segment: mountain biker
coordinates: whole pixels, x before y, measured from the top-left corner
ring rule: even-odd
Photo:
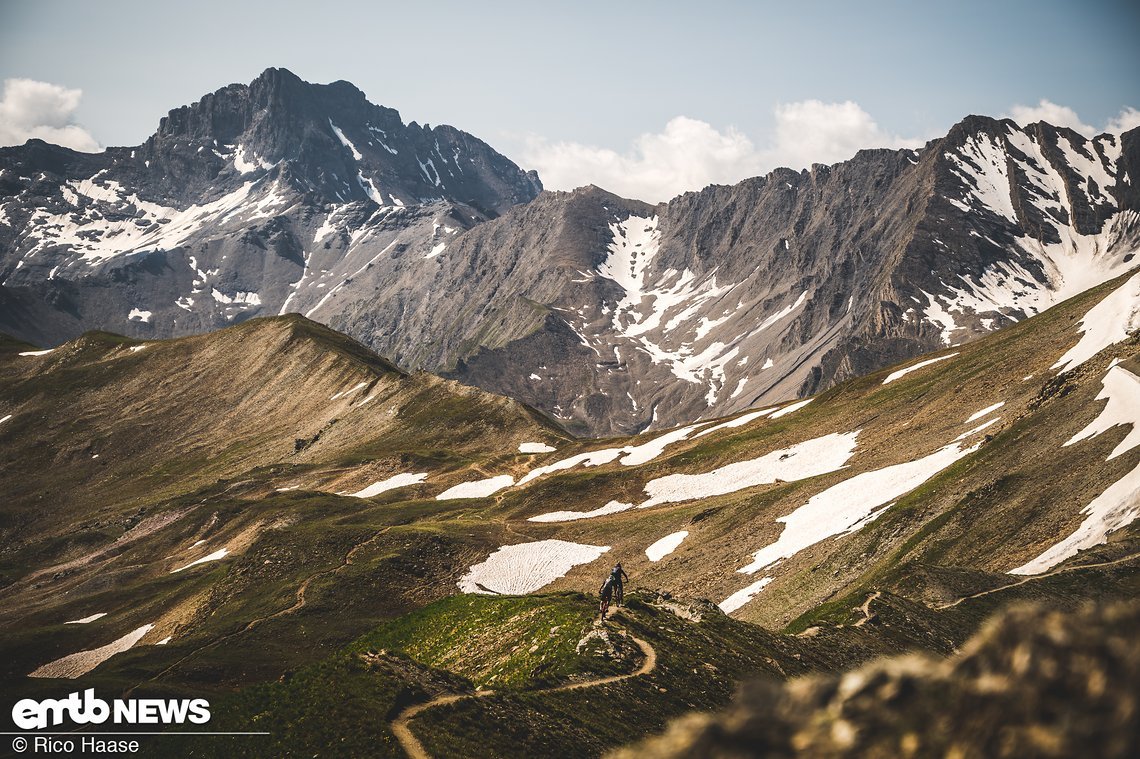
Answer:
[[[603,583],[599,591],[600,597],[600,602],[599,607],[601,619],[604,622],[609,605],[614,592],[614,584],[612,576],[608,576]]]
[[[613,592],[616,604],[619,608],[622,604],[624,596],[624,585],[623,580],[630,580],[629,576],[624,570],[620,562],[618,562],[611,571],[610,577],[608,581],[613,584]]]

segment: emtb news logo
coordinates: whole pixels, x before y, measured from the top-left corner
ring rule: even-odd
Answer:
[[[12,707],[12,718],[17,727],[24,730],[43,729],[50,726],[58,726],[68,718],[75,724],[102,724],[111,721],[115,724],[182,724],[186,722],[203,725],[210,720],[209,703],[206,699],[149,699],[113,700],[109,703],[95,696],[94,689],[86,689],[80,697],[80,692],[72,692],[66,698],[37,700],[23,698]]]

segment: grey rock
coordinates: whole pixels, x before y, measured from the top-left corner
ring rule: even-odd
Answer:
[[[920,150],[864,150],[846,162],[799,171],[780,169],[732,186],[712,186],[652,207],[589,186],[572,192],[542,192],[540,182],[475,138],[449,127],[405,126],[396,111],[371,104],[348,82],[314,85],[272,68],[249,85],[231,85],[170,113],[146,144],[88,156],[37,141],[0,152],[0,330],[41,345],[54,345],[94,327],[146,339],[206,331],[256,315],[299,312],[355,337],[408,370],[426,370],[526,402],[577,434],[600,436],[657,429],[802,397],[920,354],[979,338],[1130,269],[1140,235],[1140,130],[1090,140],[1068,129],[971,116]]]

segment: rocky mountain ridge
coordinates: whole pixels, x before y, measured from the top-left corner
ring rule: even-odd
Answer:
[[[1022,319],[1132,268],[1140,230],[1140,131],[1087,139],[1069,129],[970,116],[920,150],[863,150],[846,162],[799,171],[783,169],[730,186],[712,186],[653,207],[591,187],[543,195],[538,181],[471,136],[448,127],[403,126],[396,111],[371,104],[350,84],[312,85],[272,68],[249,85],[231,85],[169,114],[145,145],[88,156],[38,143],[0,150],[0,328],[39,345],[54,345],[93,327],[150,339],[202,332],[255,316],[298,312],[357,338],[407,370],[426,370],[526,402],[576,434],[607,435],[661,428],[811,394],[911,356],[970,341]]]
[[[565,285],[552,300],[546,283],[529,276],[516,279],[516,300],[547,305],[541,326],[523,339],[487,338],[477,332],[480,319],[467,331],[482,347],[451,369],[447,352],[412,359],[470,383],[516,397],[552,414],[580,434],[663,427],[807,395],[911,356],[969,341],[1026,318],[1135,266],[1140,224],[1132,182],[1140,152],[1140,131],[1088,140],[1070,130],[972,116],[920,151],[863,150],[849,161],[800,173],[784,169],[728,187],[714,186],[647,210],[592,188],[547,200],[551,224],[536,231],[527,207],[466,234],[451,254],[478,259],[484,247],[519,249],[536,261],[559,261]],[[495,302],[486,301],[486,319],[500,316],[513,271],[523,267],[512,259],[502,265]],[[566,229],[565,215],[578,220],[576,246],[543,235],[543,229]],[[397,356],[396,330],[368,340]],[[351,331],[355,312],[335,323]]]
[[[248,85],[230,85],[169,113],[145,144],[87,155],[32,140],[24,147],[0,149],[0,320],[10,332],[37,342],[55,344],[94,327],[152,336],[192,335],[258,315],[314,311],[336,290],[383,256],[436,254],[466,228],[536,196],[542,184],[476,138],[449,126],[404,125],[397,111],[372,104],[348,82],[312,85],[283,69],[269,69]]]

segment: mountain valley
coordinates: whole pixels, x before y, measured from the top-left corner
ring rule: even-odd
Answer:
[[[1135,388],[1140,387],[1138,275],[1131,273],[977,341],[845,383],[811,399],[657,433],[599,441],[573,439],[518,402],[422,374],[406,374],[354,341],[296,315],[252,320],[206,335],[147,342],[94,332],[48,352],[10,339],[0,360],[4,512],[0,599],[5,689],[20,697],[58,694],[61,676],[113,693],[210,696],[219,729],[268,729],[272,737],[164,745],[164,751],[264,755],[347,739],[344,750],[399,756],[405,747],[394,727],[408,707],[442,694],[460,696],[402,721],[430,754],[593,755],[664,728],[669,717],[725,706],[741,679],[833,672],[906,649],[950,655],[995,611],[1018,599],[1075,611],[1088,601],[1130,600],[1137,588]],[[592,598],[599,578],[619,559],[633,577],[628,606],[599,628]],[[635,674],[647,665],[633,638],[653,652],[653,671]],[[615,709],[628,716],[619,726],[604,720]]]

